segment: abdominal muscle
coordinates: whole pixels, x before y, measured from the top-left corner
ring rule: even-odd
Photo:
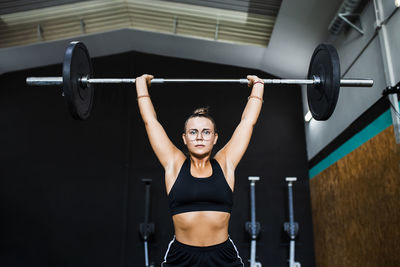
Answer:
[[[172,217],[174,224],[176,240],[184,244],[195,246],[210,246],[222,243],[228,239],[228,229],[230,214],[231,213],[215,211],[196,211],[194,212],[188,212],[177,214]]]

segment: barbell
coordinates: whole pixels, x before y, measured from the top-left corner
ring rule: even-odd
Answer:
[[[373,87],[373,79],[341,79],[339,58],[336,50],[332,45],[326,44],[321,44],[314,50],[309,67],[307,79],[263,79],[265,84],[284,84],[307,85],[307,95],[309,108],[314,119],[319,120],[327,120],[332,114],[336,106],[341,86],[348,87]],[[25,82],[29,85],[45,86],[50,85],[58,85],[63,87],[63,94],[72,117],[79,120],[84,120],[88,118],[92,109],[95,84],[120,83],[135,83],[135,79],[123,78],[118,79],[114,78],[92,78],[93,74],[93,69],[88,50],[82,42],[76,41],[69,44],[66,49],[64,57],[62,77],[27,77]],[[235,83],[248,84],[248,79],[175,79],[153,78],[151,84],[172,83]]]

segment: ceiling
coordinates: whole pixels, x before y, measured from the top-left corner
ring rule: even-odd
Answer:
[[[88,1],[62,0],[50,1],[38,0],[34,1],[24,0],[2,3],[4,7],[0,32],[1,39],[0,48],[31,44],[38,42],[57,40],[75,36],[128,28],[199,38],[217,41],[264,46],[268,44],[279,9],[282,0],[212,0],[173,0],[169,1],[161,0],[96,0]]]
[[[89,1],[87,0],[3,0],[1,1],[0,2],[0,15],[10,14],[18,12],[26,11],[48,7],[52,7],[61,5],[81,2],[85,1]]]
[[[326,41],[329,37],[328,26],[343,0],[167,0],[94,0],[90,1],[58,0],[49,1],[41,0],[0,1],[0,74],[7,72],[58,63],[62,62],[63,52],[69,41],[78,39],[84,41],[93,57],[115,54],[134,50],[140,52],[233,65],[257,69],[267,72],[279,77],[301,78],[305,76],[311,55],[318,43]]]
[[[162,0],[165,1],[210,7],[238,11],[258,14],[275,16],[278,12],[281,0]],[[0,15],[9,14],[48,7],[53,7],[68,4],[78,3],[91,0],[2,0],[0,3]]]
[[[276,17],[280,7],[282,0],[163,0],[166,1],[182,3],[190,4],[200,6],[204,6],[229,10],[239,11],[249,13],[264,15],[272,16]]]

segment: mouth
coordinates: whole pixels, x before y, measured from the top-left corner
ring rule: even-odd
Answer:
[[[195,147],[205,147],[205,145],[204,145],[198,144],[200,145],[195,145]]]

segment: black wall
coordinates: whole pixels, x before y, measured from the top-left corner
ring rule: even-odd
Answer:
[[[24,80],[28,76],[61,76],[61,65],[40,68],[1,75],[0,109],[0,266],[144,266],[143,245],[139,237],[138,228],[144,217],[144,185],[140,178],[153,178],[151,220],[155,222],[156,232],[149,245],[151,259],[157,266],[162,262],[168,243],[173,238],[173,230],[163,178],[163,170],[151,149],[138,111],[134,86],[122,85],[100,85],[96,87],[94,108],[88,121],[75,121],[69,116],[59,87],[27,87]],[[314,266],[314,259],[308,176],[300,87],[266,86],[265,102],[248,150],[237,169],[233,208],[230,225],[230,234],[245,261],[249,258],[250,242],[243,225],[249,220],[249,184],[247,176],[261,176],[256,188],[257,206],[257,220],[263,225],[256,254],[264,266],[287,266],[288,240],[282,229],[283,222],[287,220],[287,190],[285,176],[296,176],[300,179],[294,185],[295,219],[301,225],[296,246],[296,259],[304,266]],[[200,84],[154,85],[149,90],[159,118],[173,142],[182,150],[181,131],[186,118],[196,107],[209,106],[218,126],[220,138],[215,150],[219,149],[228,141],[239,121],[250,91],[246,86],[223,84],[208,85]],[[162,78],[245,78],[247,74],[255,74],[267,79],[269,75],[255,70],[130,52],[93,60],[96,77],[135,77],[146,72]]]

